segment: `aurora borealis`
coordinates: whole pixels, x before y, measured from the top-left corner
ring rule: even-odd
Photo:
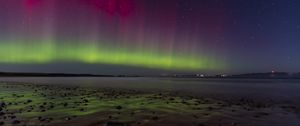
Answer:
[[[216,72],[229,73],[278,70],[287,71],[298,71],[294,69],[300,61],[298,55],[300,49],[299,44],[300,24],[299,13],[291,13],[298,10],[299,2],[290,0],[286,2],[278,0],[269,0],[261,1],[257,0],[244,2],[236,0],[135,0],[0,0],[0,71],[28,71],[28,65],[35,71],[44,72],[39,67],[43,66],[54,72],[67,72],[64,68],[76,64],[73,69],[79,67],[88,69],[84,73],[97,73],[109,64],[108,73],[119,73],[118,69],[126,68],[125,73],[135,69],[142,69],[139,73],[144,73],[143,69],[153,69],[157,71],[206,72]],[[50,64],[64,64],[53,67]]]
[[[160,53],[159,50],[157,51],[132,50],[125,48],[120,48],[103,46],[88,44],[78,44],[62,45],[56,46],[55,42],[42,42],[34,42],[29,45],[27,45],[21,42],[9,42],[1,45],[0,57],[2,58],[1,62],[8,63],[28,63],[26,64],[35,63],[50,63],[54,61],[69,62],[71,61],[87,63],[102,63],[120,65],[121,64],[143,67],[160,69],[197,70],[202,69],[206,69],[210,66],[212,66],[211,69],[216,69],[222,65],[218,65],[207,58],[203,57],[200,60],[199,56],[186,55],[182,55],[176,54],[176,56],[172,56],[175,54],[169,54],[165,52]]]

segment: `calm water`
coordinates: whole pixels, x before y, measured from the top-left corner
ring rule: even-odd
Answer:
[[[186,92],[199,95],[226,96],[232,97],[236,96],[243,97],[247,97],[268,98],[284,100],[300,100],[300,80],[279,80],[257,79],[193,79],[171,78],[121,78],[113,77],[115,78],[97,77],[7,77],[3,78],[0,78],[0,81],[13,82],[37,83],[40,84],[58,84],[73,85],[91,87],[105,87],[122,88],[126,88],[144,90],[160,90],[177,91]]]

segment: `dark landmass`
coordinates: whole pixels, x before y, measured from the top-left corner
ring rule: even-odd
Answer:
[[[292,74],[285,72],[269,72],[265,73],[251,73],[241,74],[231,75],[221,74],[215,75],[195,74],[175,74],[156,76],[148,76],[149,77],[163,77],[182,78],[230,78],[235,79],[233,78],[246,79],[300,79],[300,73],[292,73]],[[146,77],[146,76],[136,75],[106,75],[88,74],[83,74],[63,73],[37,73],[9,72],[0,72],[0,77]]]
[[[101,75],[85,74],[76,74],[60,73],[24,73],[8,72],[0,72],[0,77],[114,77],[111,75]]]
[[[88,74],[80,74],[64,73],[27,73],[23,72],[25,73],[19,72],[0,72],[0,77],[138,77],[140,76],[131,75],[133,76],[129,75],[104,75]]]
[[[293,76],[288,73],[284,72],[271,72],[267,73],[252,73],[246,74],[232,75],[227,77],[234,78],[263,78],[261,79],[267,78],[265,79],[271,78],[282,79],[295,78],[297,78]]]
[[[296,78],[300,78],[300,73],[296,73],[292,74],[293,77]]]
[[[236,78],[245,79],[300,79],[300,73],[295,73],[291,74],[286,72],[269,72],[265,73],[248,73],[244,74],[228,75],[225,74],[211,75],[210,76],[202,74],[182,74],[166,75],[162,77],[186,78],[228,78],[232,79]]]

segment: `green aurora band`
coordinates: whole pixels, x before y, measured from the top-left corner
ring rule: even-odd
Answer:
[[[109,45],[100,45],[99,43],[79,42],[54,42],[49,40],[45,40],[41,41],[28,42],[20,41],[10,41],[0,42],[0,63],[21,64],[44,64],[58,62],[77,62],[91,64],[104,64],[121,65],[137,67],[150,68],[154,69],[175,70],[193,71],[206,70],[219,70],[224,68],[224,64],[212,58],[203,56],[190,54],[185,54],[170,52],[164,52],[157,50],[144,48],[140,49],[114,46]]]

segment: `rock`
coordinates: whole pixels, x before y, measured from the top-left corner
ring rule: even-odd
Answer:
[[[33,100],[29,99],[28,98],[27,103],[31,103],[32,101]]]
[[[39,116],[38,119],[40,120],[44,117]]]
[[[46,108],[42,105],[40,105],[39,108]]]
[[[160,118],[156,116],[155,116],[151,118],[153,119],[151,120],[158,120]]]
[[[38,118],[39,121],[45,121],[46,119],[40,116]]]
[[[0,102],[0,107],[5,107],[6,105],[6,103],[4,102]]]
[[[68,106],[68,103],[64,103],[63,106],[66,107]]]
[[[106,126],[130,126],[128,124],[120,122],[107,122],[103,125]]]
[[[135,123],[138,125],[140,125],[142,123],[138,121],[138,122]]]
[[[5,124],[2,120],[0,123],[0,126],[4,125]]]
[[[200,123],[198,124],[196,125],[198,126],[206,126],[204,124]]]
[[[66,117],[66,118],[64,119],[68,121],[72,119],[70,117]]]
[[[261,117],[259,115],[255,115],[252,117],[259,118]]]
[[[210,106],[206,109],[210,110],[208,111],[212,111],[214,108]]]
[[[54,108],[54,105],[50,105],[49,107],[50,109]]]
[[[117,106],[116,109],[121,110],[122,108],[122,106]]]
[[[237,126],[237,123],[233,122],[232,121],[231,126]]]
[[[9,118],[14,119],[17,117],[14,115],[13,115]]]
[[[15,120],[11,123],[13,124],[17,124],[22,123],[18,120]]]
[[[4,112],[0,112],[0,116],[2,116],[6,114]]]
[[[86,99],[84,99],[83,102],[88,103],[86,102],[90,102]]]

